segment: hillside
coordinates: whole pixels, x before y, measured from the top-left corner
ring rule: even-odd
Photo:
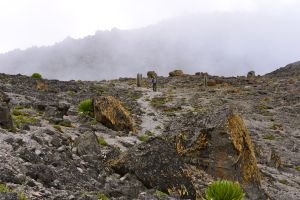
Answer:
[[[274,71],[267,76],[247,77],[228,77],[208,76],[208,86],[204,87],[204,79],[202,75],[183,75],[175,77],[158,77],[158,92],[152,92],[149,80],[144,78],[141,87],[136,87],[135,79],[127,78],[104,81],[65,81],[37,79],[22,75],[12,75],[0,74],[0,126],[0,186],[8,188],[10,192],[0,192],[0,199],[18,199],[18,195],[30,199],[58,199],[62,200],[79,199],[135,199],[154,200],[195,199],[201,197],[210,182],[219,178],[238,181],[247,195],[245,199],[278,199],[283,200],[300,199],[299,157],[300,131],[300,77],[298,73],[285,74],[286,76],[276,76]],[[85,107],[85,113],[78,110],[78,105],[85,99],[93,99],[93,107]],[[288,73],[290,67],[279,69]]]
[[[175,18],[156,24],[139,29],[129,30],[112,29],[111,31],[98,31],[93,35],[78,39],[68,38],[51,46],[35,47],[23,50],[16,50],[0,55],[0,70],[5,73],[12,74],[25,74],[29,75],[35,72],[42,73],[46,78],[65,80],[94,80],[113,79],[121,77],[134,77],[137,72],[144,73],[150,70],[155,70],[161,75],[165,75],[174,68],[178,68],[190,73],[198,71],[206,71],[211,74],[227,76],[246,74],[249,70],[255,70],[259,75],[272,71],[276,66],[280,66],[299,57],[298,48],[300,44],[298,39],[299,31],[292,24],[297,24],[297,18],[293,18],[292,14],[283,18],[279,15],[273,16],[261,16],[237,13],[233,14],[220,13],[211,15],[200,15]]]

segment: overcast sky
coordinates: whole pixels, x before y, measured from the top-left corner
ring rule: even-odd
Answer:
[[[283,12],[288,14],[292,10],[299,9],[300,5],[300,0],[0,0],[0,53],[6,52],[17,48],[24,49],[32,46],[51,45],[62,40],[68,36],[75,38],[80,38],[85,36],[94,34],[96,30],[109,30],[115,27],[122,29],[129,29],[141,27],[156,23],[163,20],[179,16],[197,13],[226,12],[265,12],[271,15],[279,14]]]

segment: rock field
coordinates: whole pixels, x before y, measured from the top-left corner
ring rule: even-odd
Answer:
[[[151,80],[146,78],[142,79],[142,87],[136,87],[136,80],[131,78],[121,78],[117,80],[101,81],[65,81],[38,79],[26,76],[0,74],[0,200],[30,199],[73,200],[91,200],[104,199],[132,200],[136,199],[150,200],[201,199],[209,183],[218,179],[238,180],[246,194],[245,199],[300,200],[300,61],[262,76],[255,76],[254,71],[247,77],[220,77],[199,73],[195,75],[188,75],[179,70],[170,73],[170,77],[158,77],[158,93],[151,90]],[[91,112],[83,113],[78,110],[78,105],[85,99],[90,99],[92,103]],[[1,192],[1,187],[9,190],[9,192]],[[206,84],[204,76],[208,79]]]

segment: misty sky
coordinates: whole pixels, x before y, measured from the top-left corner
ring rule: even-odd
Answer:
[[[300,15],[299,9],[300,5],[300,0],[0,0],[0,54],[17,48],[24,49],[32,46],[51,45],[62,40],[68,36],[75,38],[81,38],[85,36],[94,34],[98,30],[106,30],[115,27],[122,29],[131,29],[145,26],[157,23],[163,20],[185,15],[200,13],[227,12],[239,12],[266,13],[270,15],[284,14],[288,15],[292,12],[296,12]]]

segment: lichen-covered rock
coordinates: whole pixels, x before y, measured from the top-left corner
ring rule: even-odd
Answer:
[[[171,77],[184,76],[184,74],[182,70],[175,70],[171,72],[169,72],[169,76]]]
[[[101,153],[100,147],[97,136],[92,132],[85,132],[85,133],[81,135],[77,138],[75,142],[75,146],[77,147],[77,154],[81,156],[86,155],[93,155],[91,154],[97,155]]]
[[[147,77],[150,78],[157,77],[157,73],[154,71],[148,71],[147,73]]]
[[[98,121],[109,128],[119,131],[125,131],[129,132],[134,130],[134,121],[129,112],[125,109],[120,101],[115,98],[111,96],[107,96],[109,97],[100,97],[94,100],[94,112],[96,120]]]
[[[146,187],[151,188],[155,188],[166,193],[176,193],[181,196],[181,198],[196,199],[196,192],[193,185],[190,177],[184,171],[185,167],[172,143],[169,142],[162,138],[156,137],[158,138],[153,138],[137,146],[122,154],[117,158],[109,162],[110,166],[118,173],[122,175],[129,173],[134,174]]]
[[[182,157],[185,162],[196,166],[204,170],[209,174],[217,178],[232,180],[237,181],[241,184],[250,198],[255,199],[264,198],[264,193],[260,188],[260,174],[257,165],[256,157],[248,130],[239,114],[234,109],[224,108],[216,111],[215,113],[211,114],[195,116],[186,116],[189,121],[179,125],[177,121],[177,126],[186,127],[190,127],[179,133],[175,134],[175,143],[177,151]],[[172,132],[173,128],[169,131]]]
[[[4,92],[0,91],[0,125],[2,128],[9,129],[13,129],[13,123],[9,107],[8,105],[9,99],[8,97]]]

